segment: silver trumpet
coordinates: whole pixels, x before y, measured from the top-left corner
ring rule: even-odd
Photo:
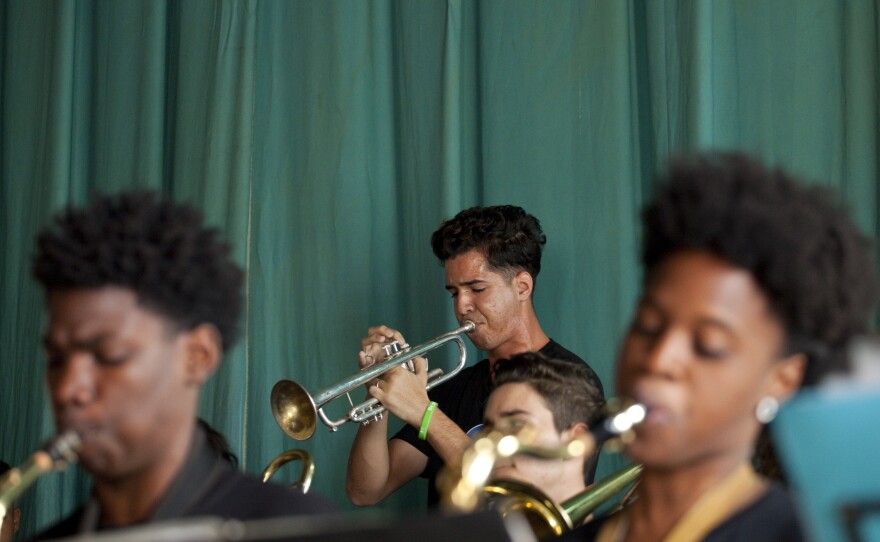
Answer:
[[[455,342],[459,350],[459,363],[448,373],[444,374],[443,369],[434,369],[428,373],[427,391],[451,378],[466,365],[466,347],[460,335],[474,331],[475,323],[466,320],[462,326],[416,347],[402,346],[395,342],[385,346],[386,357],[383,361],[365,368],[340,382],[311,394],[301,385],[291,380],[281,380],[274,385],[271,394],[271,408],[276,421],[285,434],[296,440],[306,440],[314,434],[318,416],[331,431],[336,431],[339,426],[350,421],[365,424],[382,418],[386,409],[374,397],[355,406],[348,393],[398,366],[412,367],[411,360],[450,342]],[[335,420],[329,419],[323,411],[323,406],[345,394],[351,407],[347,415]]]

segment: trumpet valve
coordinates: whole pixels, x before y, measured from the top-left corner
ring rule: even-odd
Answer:
[[[400,352],[401,348],[399,341],[394,341],[386,345],[382,346],[386,359]]]
[[[360,423],[364,426],[368,425],[374,421],[378,422],[384,419],[384,412],[381,411],[374,414],[370,415]]]

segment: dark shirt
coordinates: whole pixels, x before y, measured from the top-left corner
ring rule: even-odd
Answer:
[[[185,464],[149,519],[144,524],[176,519],[209,516],[227,519],[248,520],[286,516],[324,514],[336,511],[335,506],[321,496],[302,494],[275,483],[263,483],[251,476],[237,470],[227,461],[219,457],[208,445],[204,431],[200,427],[195,434],[194,443]],[[37,536],[35,540],[62,538],[76,534],[94,532],[105,528],[100,525],[101,509],[94,495],[87,503],[65,519]]]
[[[745,540],[749,542],[800,542],[806,540],[798,519],[793,501],[788,493],[778,484],[773,484],[764,495],[751,504],[734,514],[707,534],[702,542],[737,542]],[[585,542],[595,540],[605,520],[596,520],[561,537],[559,542]]]
[[[438,403],[438,408],[466,433],[483,422],[484,408],[490,394],[490,368],[488,360],[484,359],[472,366],[465,368],[451,379],[429,392],[429,398]],[[428,457],[427,466],[420,476],[429,480],[428,504],[430,508],[439,504],[439,494],[436,487],[436,478],[444,464],[441,458],[426,441],[418,439],[418,429],[406,424],[393,438],[401,439],[410,444]],[[586,364],[583,360],[551,339],[539,352],[547,357],[560,360]],[[601,393],[603,390],[602,385],[595,373],[590,369],[591,379]],[[592,482],[595,472],[595,460],[589,468],[588,483]]]

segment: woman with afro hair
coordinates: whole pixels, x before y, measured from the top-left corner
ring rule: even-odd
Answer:
[[[643,288],[634,316],[621,347],[616,370],[616,393],[641,401],[649,411],[625,452],[644,467],[636,501],[621,512],[570,533],[568,539],[631,542],[698,540],[790,541],[804,539],[792,502],[782,485],[755,471],[770,471],[774,461],[766,454],[754,461],[756,444],[781,404],[804,386],[814,385],[827,373],[845,369],[845,348],[852,337],[867,332],[878,294],[874,255],[869,240],[857,230],[827,191],[796,181],[780,169],[770,169],[742,154],[711,154],[673,163],[652,203],[643,211]]]

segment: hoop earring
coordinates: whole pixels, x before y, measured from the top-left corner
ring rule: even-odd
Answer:
[[[759,402],[756,408],[755,416],[758,421],[763,424],[769,424],[776,416],[779,409],[779,402],[774,396],[764,396]]]

